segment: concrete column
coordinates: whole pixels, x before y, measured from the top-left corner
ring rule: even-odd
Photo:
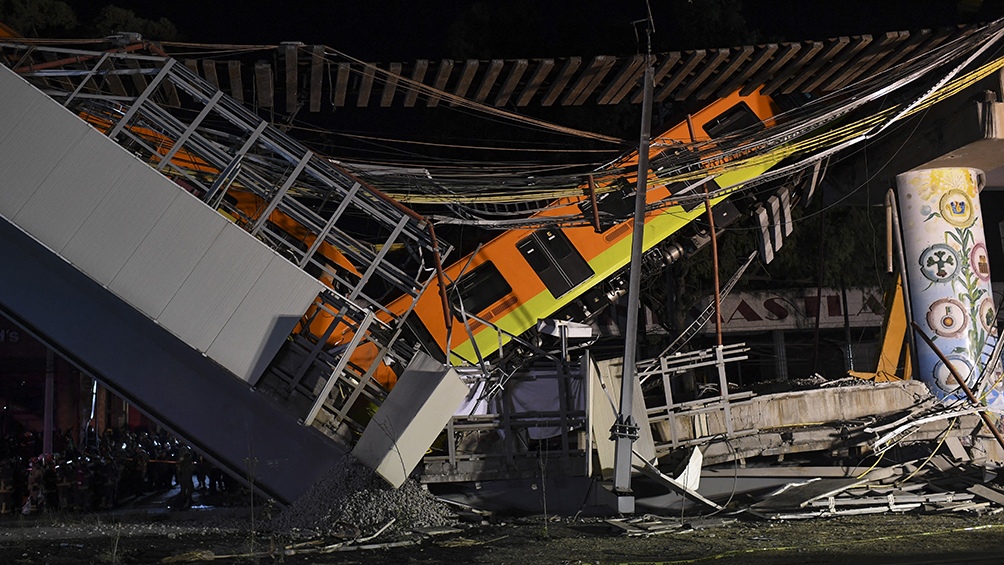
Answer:
[[[772,330],[771,332],[775,362],[776,381],[781,382],[785,382],[789,379],[787,361],[786,345],[784,331],[782,330]]]
[[[934,342],[968,384],[975,389],[1000,381],[995,376],[978,387],[976,381],[983,368],[980,357],[989,336],[996,333],[994,322],[996,311],[990,283],[990,269],[978,194],[984,181],[983,171],[969,168],[937,168],[906,172],[897,176],[897,189],[904,243],[905,259],[913,319]],[[962,391],[956,386],[947,368],[922,340],[917,340],[917,373],[936,397],[946,400],[964,398]],[[1004,398],[999,388],[976,393],[991,407],[1004,408]],[[998,366],[994,373],[1001,374]]]
[[[53,433],[54,411],[55,377],[55,355],[53,349],[47,348],[46,355],[45,385],[44,392],[43,425],[43,453],[50,454],[53,452]]]
[[[69,432],[71,437],[77,440],[80,436],[79,427],[84,418],[81,402],[81,377],[67,362],[57,358],[56,363],[55,395],[54,400],[55,407],[54,412],[54,427],[57,433],[62,434]],[[54,438],[54,448],[58,451],[65,448],[60,438]],[[86,410],[89,410],[89,402]]]
[[[108,392],[106,388],[99,383],[96,388],[96,393],[94,417],[95,420],[94,425],[96,432],[100,438],[103,433],[108,427]]]

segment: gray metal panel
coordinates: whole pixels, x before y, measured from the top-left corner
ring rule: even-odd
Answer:
[[[50,99],[41,95],[32,87],[5,67],[0,65],[0,129],[0,175],[4,187],[0,192],[0,213],[11,219],[21,208],[37,187],[58,164],[62,154],[74,146],[91,128]],[[58,131],[59,135],[52,135],[52,131]]]
[[[249,382],[255,382],[323,287],[317,280],[303,277],[302,271],[280,256],[274,254],[266,268],[207,351],[209,356]],[[263,313],[270,315],[272,320],[263,317]]]
[[[5,104],[4,142],[12,151],[2,159],[8,172],[2,193],[15,195],[8,198],[9,220],[198,351],[207,351],[221,333],[225,336],[214,350],[222,365],[248,381],[272,357],[321,287],[313,278],[292,266],[280,267],[259,283],[259,278],[277,255],[271,250],[84,122],[4,69],[1,86],[16,103]],[[252,296],[230,328],[228,324],[248,295]],[[23,190],[8,190],[8,184]],[[22,114],[11,114],[10,106]],[[27,146],[32,152],[18,151]]]
[[[59,158],[59,164],[45,177],[28,200],[11,220],[54,250],[60,252],[89,214],[94,211],[110,188],[124,173],[128,167],[144,166],[95,130],[91,131],[61,155],[49,153],[36,156],[34,160]],[[55,137],[63,137],[64,131],[60,124],[50,133]]]
[[[251,241],[247,233],[228,223],[157,319],[161,324],[200,351],[207,351],[209,347],[265,269],[274,255],[273,251],[258,244],[248,245]],[[270,324],[272,319],[255,321],[259,324]],[[261,314],[269,314],[267,308]]]
[[[396,488],[402,485],[435,440],[470,391],[451,366],[445,366],[424,353],[417,353],[370,422],[352,452],[357,459],[375,471]]]
[[[164,182],[162,177],[145,165],[138,163],[128,169],[110,190],[96,210],[87,218],[62,251],[63,256],[71,257],[74,264],[97,281],[105,285],[110,284],[125,263],[136,251],[152,227],[175,199],[188,195]]]
[[[174,200],[109,285],[111,290],[151,317],[157,319],[211,245],[229,222],[224,217],[202,204],[193,197],[179,190],[179,196]]]
[[[288,503],[300,497],[337,462],[344,450],[313,428],[300,426],[293,415],[282,411],[264,395],[258,394],[213,361],[201,355],[61,259],[52,254],[8,222],[0,218],[0,254],[4,272],[0,289],[0,308],[14,315],[60,352],[179,437],[209,456],[212,461],[266,496]]]
[[[34,95],[30,86],[7,67],[1,67],[0,72],[0,96],[9,103],[0,108],[0,143],[7,143],[19,141],[18,137],[11,138],[11,131],[17,129],[21,121],[30,116],[39,116],[37,110],[51,104],[51,100]]]

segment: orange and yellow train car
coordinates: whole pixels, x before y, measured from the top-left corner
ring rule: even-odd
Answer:
[[[630,260],[633,219],[623,218],[598,230],[589,225],[538,229],[514,229],[505,232],[446,269],[448,297],[456,312],[461,308],[473,317],[468,319],[469,331],[464,329],[460,317],[453,319],[454,331],[448,332],[439,296],[439,285],[435,280],[419,299],[408,324],[419,338],[440,353],[450,352],[450,362],[475,361],[495,352],[514,335],[519,335],[572,302],[626,266]],[[675,144],[710,140],[722,133],[755,124],[769,125],[778,110],[770,98],[757,94],[743,96],[736,93],[716,101],[653,139],[650,159]],[[648,212],[645,218],[644,249],[649,250],[704,213],[704,206],[688,207],[672,203],[675,199],[670,186],[649,184],[646,197],[649,205],[663,204]],[[707,183],[709,189],[739,185],[763,173],[781,159],[780,155],[775,159],[757,159],[755,163],[726,172]],[[537,216],[583,215],[583,203],[591,201],[584,192],[583,196],[562,199]],[[638,168],[636,152],[613,164],[616,169]],[[411,303],[401,299],[388,307],[392,312],[404,312]],[[718,196],[710,200],[713,206],[727,196]],[[632,174],[626,180],[633,183],[637,175]]]
[[[514,335],[520,335],[627,266],[631,256],[632,218],[620,216],[616,221],[600,226],[551,227],[537,230],[515,229],[505,232],[446,269],[447,293],[455,313],[452,332],[448,331],[437,279],[431,282],[408,318],[408,326],[427,348],[456,364],[493,354]],[[654,158],[673,145],[711,140],[720,134],[756,124],[768,124],[779,111],[769,97],[756,94],[744,96],[735,93],[714,102],[653,139],[649,158]],[[704,213],[704,206],[686,207],[676,202],[675,185],[650,185],[646,195],[649,205],[659,205],[646,214],[644,250],[654,247]],[[781,159],[781,155],[726,172],[707,183],[709,189],[738,185],[763,173]],[[582,196],[564,198],[534,216],[538,218],[585,215],[591,202],[584,188]],[[260,198],[235,186],[231,192],[241,212],[256,220],[255,214],[266,207]],[[283,213],[274,210],[269,220],[309,245],[315,236]],[[636,151],[613,163],[608,169],[620,175],[619,182],[635,183],[638,156]],[[182,149],[173,155],[172,163],[190,170],[217,174],[204,161]],[[172,141],[150,129],[130,127],[133,133],[155,143],[157,152],[166,156]],[[324,243],[318,251],[332,263],[358,275],[358,270],[336,249]],[[351,358],[354,365],[365,368],[372,364],[377,352],[370,343]],[[387,311],[403,316],[412,304],[407,295],[388,304]],[[385,366],[374,372],[383,386],[392,387],[396,378]],[[81,116],[102,131],[109,131],[111,122],[101,117],[85,115]],[[335,332],[330,338],[341,343],[350,338],[343,332]],[[318,335],[324,332],[315,322],[309,330]],[[611,192],[605,197],[616,203],[617,195]],[[712,206],[722,201],[726,196],[712,198]],[[597,171],[602,183],[605,171]],[[472,317],[460,316],[461,309]]]

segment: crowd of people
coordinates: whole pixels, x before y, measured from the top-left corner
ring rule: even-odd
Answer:
[[[51,511],[78,512],[111,509],[132,498],[157,493],[165,493],[177,487],[179,491],[170,503],[173,508],[184,508],[189,506],[197,489],[210,493],[229,491],[236,486],[217,468],[187,446],[165,432],[133,431],[121,429],[108,429],[102,435],[87,434],[84,441],[74,442],[70,434],[56,434],[52,453],[43,453],[41,434],[29,432],[0,438],[0,515]]]

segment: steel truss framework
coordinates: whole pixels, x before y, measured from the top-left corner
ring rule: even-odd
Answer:
[[[405,365],[409,355],[400,338],[402,318],[383,308],[387,295],[403,293],[417,298],[428,281],[427,266],[436,258],[437,244],[424,224],[355,176],[316,155],[227,96],[184,66],[167,57],[0,44],[0,53],[18,73],[76,113],[89,116],[115,140],[213,206],[234,217],[238,224],[304,269],[321,273],[332,281],[333,290],[325,294],[301,326],[327,315],[333,320],[319,336],[303,331],[291,338],[287,356],[257,385],[288,404],[308,423],[337,438],[347,439],[362,429],[353,413],[380,402],[383,392],[370,378],[377,364],[361,367],[351,363],[352,350],[375,344],[378,359],[391,358]],[[961,73],[1001,40],[1004,23],[998,22],[962,40],[950,41],[937,50],[803,107],[761,136],[744,135],[717,141],[715,147],[687,146],[694,151],[656,162],[653,183],[693,181],[743,165],[772,152],[783,152],[787,164],[756,180],[751,186],[811,168],[822,159],[874,137],[901,120],[997,71],[1004,64],[998,59],[966,74]],[[560,450],[569,464],[581,451],[571,434],[587,416],[563,409],[561,414],[531,414],[528,421],[473,418],[452,421],[449,428],[446,459],[427,463],[443,465],[441,473],[459,470],[469,461],[465,476],[477,476],[485,453],[466,449],[457,432],[503,428],[516,439],[516,429],[540,426],[539,418],[558,418],[563,431]],[[679,404],[667,395],[665,404],[649,415],[666,420],[684,412],[700,419],[712,406]],[[250,216],[226,200],[228,192],[248,190],[263,201],[261,212]],[[355,276],[317,256],[322,241],[366,271]],[[269,220],[274,211],[289,217],[314,237],[310,240]],[[723,380],[714,410],[738,406]],[[662,379],[680,369],[668,361],[647,368]],[[672,428],[658,448],[668,450],[685,443]],[[327,338],[343,333],[353,338],[332,348]],[[512,464],[518,446],[510,445],[500,461]],[[412,251],[404,260],[395,261],[397,243]],[[736,430],[726,418],[726,435],[737,437],[748,430]],[[739,150],[753,139],[758,150],[750,154]],[[728,360],[720,349],[714,363],[720,367]],[[879,104],[893,93],[900,95],[892,105]]]
[[[446,426],[443,442],[424,458],[420,467],[421,481],[430,483],[502,479],[533,478],[543,475],[587,477],[591,475],[591,423],[587,405],[590,385],[588,367],[591,362],[587,354],[574,364],[556,360],[553,369],[516,372],[502,382],[490,383],[474,367],[463,371],[464,378],[474,383],[474,390],[483,392],[464,411],[453,416]],[[528,407],[519,392],[528,388],[551,391],[551,406]]]
[[[412,348],[397,343],[405,315],[386,310],[387,296],[419,296],[430,278],[431,267],[440,265],[438,244],[428,222],[330,161],[311,151],[172,58],[140,54],[149,44],[137,44],[106,52],[0,43],[0,56],[15,72],[118,143],[302,269],[329,282],[331,289],[323,292],[289,341],[289,359],[272,367],[256,384],[297,411],[298,416],[334,437],[344,437],[345,427],[360,428],[348,415],[348,408],[361,396],[379,404],[384,392],[371,378],[379,363],[361,367],[348,362],[357,348],[369,344],[379,356],[403,367],[410,359]],[[252,194],[258,204],[253,214],[235,204],[234,193]],[[352,337],[334,348],[326,340],[338,334]]]

